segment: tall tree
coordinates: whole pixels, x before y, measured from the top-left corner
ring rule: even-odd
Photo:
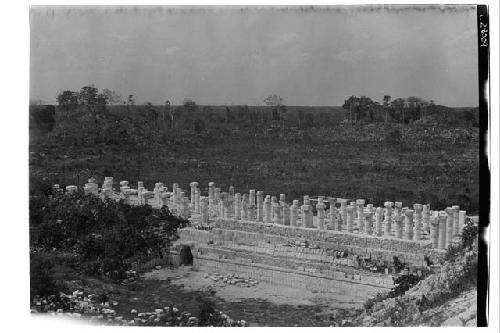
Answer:
[[[103,89],[102,92],[103,95],[106,96],[107,101],[109,105],[118,105],[123,104],[123,102],[121,96],[114,91],[107,89]]]
[[[66,90],[62,92],[57,96],[57,100],[58,104],[62,109],[69,110],[75,109],[78,105],[78,93],[73,91],[67,90]]]
[[[385,123],[389,122],[388,121],[388,114],[391,98],[391,96],[389,95],[384,95],[383,98],[384,117]]]
[[[405,111],[406,103],[405,99],[401,98],[396,98],[391,102],[391,106],[394,110],[398,112],[399,116],[399,120],[404,123],[405,121]]]
[[[135,102],[134,95],[130,94],[128,97],[127,102],[127,110],[129,110],[130,112],[131,107],[135,105]]]
[[[359,98],[354,95],[353,95],[348,98],[348,99],[344,101],[343,108],[349,111],[349,120],[351,124],[351,125],[356,122],[356,118],[358,111],[359,113],[360,102],[360,98]]]
[[[85,86],[81,88],[78,98],[81,105],[85,105],[89,110],[94,110],[94,108],[97,104],[98,89],[93,86],[94,85],[88,85],[90,86]]]
[[[282,107],[284,102],[283,98],[279,95],[273,94],[274,95],[270,95],[264,99],[264,103],[268,106],[271,106],[273,112],[276,116],[277,120],[281,119],[281,112],[283,109]]]

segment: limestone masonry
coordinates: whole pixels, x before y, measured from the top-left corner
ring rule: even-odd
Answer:
[[[403,207],[402,202],[385,202],[383,207],[374,207],[361,199],[354,200],[324,196],[313,198],[305,195],[302,202],[298,200],[288,203],[284,194],[277,196],[264,195],[262,191],[251,190],[247,193],[236,193],[232,185],[227,192],[210,182],[206,191],[201,190],[198,182],[189,183],[189,190],[184,190],[175,182],[169,192],[164,183],[157,183],[152,191],[147,190],[142,182],[138,182],[136,189],[130,188],[128,181],[119,181],[119,191],[114,188],[113,177],[106,177],[100,190],[95,179],[90,179],[84,187],[84,192],[135,205],[149,204],[156,207],[167,206],[175,214],[191,221],[190,227],[179,230],[180,239],[176,242],[176,246],[189,246],[193,255],[193,265],[200,270],[224,274],[233,273],[276,284],[317,290],[356,293],[368,296],[393,287],[395,275],[409,273],[424,274],[435,267],[434,263],[442,258],[448,245],[457,240],[465,224],[469,219],[477,223],[477,217],[470,217],[456,205],[447,208],[443,211],[431,210],[430,205],[417,203],[410,207]],[[407,269],[399,273],[394,267],[395,261],[406,264]],[[78,190],[76,186],[66,186],[66,193],[72,193]]]

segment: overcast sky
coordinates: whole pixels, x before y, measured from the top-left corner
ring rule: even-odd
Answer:
[[[99,89],[108,88],[125,97],[133,93],[137,103],[151,102],[163,104],[166,99],[177,105],[185,98],[192,98],[199,104],[237,104],[260,105],[268,94],[279,94],[288,105],[341,105],[349,95],[365,95],[380,101],[385,93],[395,97],[417,96],[449,106],[474,106],[478,105],[476,9],[443,10],[387,9],[369,10],[365,7],[333,7],[329,10],[274,9],[266,8],[246,10],[236,9],[163,9],[144,7],[139,10],[110,8],[87,10],[69,8],[32,7],[30,18],[31,36],[31,61],[30,98],[53,103],[58,93],[64,89],[79,90],[83,85],[93,84]]]

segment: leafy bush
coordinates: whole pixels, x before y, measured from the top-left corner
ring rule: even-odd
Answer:
[[[404,267],[405,266],[404,263],[401,262],[397,256],[393,256],[393,266],[396,270],[396,272],[397,272],[401,271]]]
[[[388,293],[388,297],[391,298],[399,296],[403,294],[412,287],[418,283],[421,279],[422,278],[417,275],[413,274],[409,274],[405,275],[402,275],[395,279],[395,287]]]
[[[162,250],[170,245],[170,241],[177,237],[177,229],[186,226],[188,221],[172,215],[165,205],[160,209],[153,209],[150,205],[138,206],[133,206],[111,200],[102,200],[95,196],[78,193],[74,195],[55,194],[48,197],[41,195],[30,197],[30,241],[32,246],[47,248],[54,248],[58,250],[77,253],[83,271],[89,274],[108,277],[114,279],[119,279],[124,277],[131,264],[142,259],[162,256]]]

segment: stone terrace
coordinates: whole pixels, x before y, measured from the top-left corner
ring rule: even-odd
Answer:
[[[442,211],[432,211],[429,205],[415,204],[411,207],[403,207],[401,202],[385,202],[384,208],[366,204],[364,199],[353,200],[321,196],[313,199],[306,195],[301,206],[296,199],[290,205],[283,194],[278,197],[266,195],[261,191],[250,190],[248,194],[236,193],[232,186],[225,193],[213,183],[208,184],[208,192],[204,197],[197,182],[191,182],[189,191],[182,190],[176,182],[170,192],[163,183],[156,183],[153,191],[146,190],[142,182],[138,182],[137,190],[130,188],[128,181],[121,181],[118,191],[113,188],[113,177],[106,177],[100,190],[94,178],[89,180],[83,191],[106,198],[121,199],[130,204],[148,204],[158,207],[166,204],[174,214],[190,219],[192,226],[178,231],[180,238],[176,245],[190,247],[194,258],[193,265],[204,272],[232,273],[276,284],[323,291],[335,290],[367,296],[394,287],[393,277],[398,273],[393,265],[395,257],[408,267],[401,274],[415,273],[423,274],[431,269],[430,262],[436,262],[443,256],[448,245],[456,240],[469,217],[457,206],[451,206]],[[77,190],[76,186],[66,186],[66,192],[70,193]]]

